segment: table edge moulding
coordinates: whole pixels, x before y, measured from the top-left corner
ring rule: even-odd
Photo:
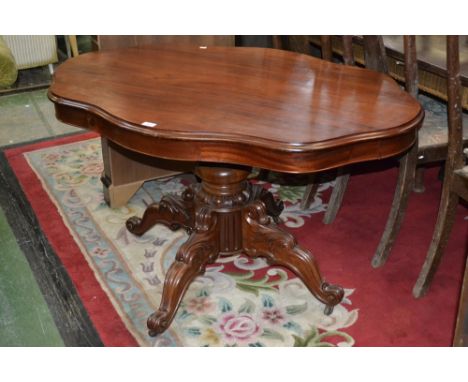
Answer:
[[[348,67],[331,63],[324,67],[324,61],[308,56],[292,52],[261,48],[211,47],[205,50],[178,47],[173,49],[147,49],[133,48],[116,51],[84,54],[60,66],[49,91],[49,98],[56,103],[57,117],[67,123],[97,131],[123,147],[144,154],[168,159],[238,164],[266,168],[277,171],[295,173],[313,172],[367,160],[380,159],[396,155],[411,147],[415,140],[415,126],[419,126],[423,118],[423,111],[417,102],[409,98],[390,77],[365,69]],[[288,141],[286,136],[281,140],[267,139],[268,132],[273,129],[284,131],[285,135],[296,129],[294,125],[285,127],[283,120],[277,121],[268,117],[280,104],[284,97],[274,88],[277,103],[255,106],[259,117],[278,126],[267,125],[263,130],[255,130],[249,135],[235,132],[213,131],[216,127],[205,130],[205,114],[200,114],[200,120],[186,126],[178,125],[176,130],[163,129],[158,126],[149,127],[130,122],[98,105],[89,103],[90,93],[94,91],[97,102],[102,95],[100,87],[87,89],[81,100],[61,96],[61,92],[70,90],[61,84],[57,84],[57,78],[77,72],[81,60],[85,64],[97,61],[92,55],[115,55],[109,62],[118,62],[118,68],[114,72],[114,76],[121,76],[133,69],[121,63],[126,54],[133,57],[145,51],[144,59],[152,56],[147,51],[154,52],[154,61],[166,51],[171,58],[186,50],[190,51],[192,62],[198,52],[205,54],[209,50],[225,52],[242,51],[258,56],[266,51],[277,66],[283,61],[292,62],[286,69],[294,71],[294,58],[299,57],[302,71],[291,81],[290,86],[282,85],[279,90],[295,92],[296,97],[303,89],[303,85],[297,81],[304,76],[304,83],[309,76],[320,77],[329,76],[330,81],[336,78],[337,70],[340,77],[355,77],[355,72],[362,73],[360,78],[370,76],[374,81],[388,83],[388,88],[381,97],[394,101],[401,97],[408,106],[405,115],[411,118],[398,120],[399,124],[377,129],[364,125],[355,129],[361,131],[353,132],[346,126],[354,122],[357,113],[352,113],[339,125],[333,126],[335,130],[344,129],[344,135],[326,135],[327,126],[318,126],[325,139],[310,141],[310,133],[301,141]],[[162,80],[155,75],[152,84],[144,75],[140,80],[136,74],[126,74],[134,83],[135,94],[142,99],[140,86],[161,87]],[[244,110],[249,105],[239,105],[239,111],[231,110],[226,116],[235,119],[252,110]],[[240,88],[238,75],[248,75],[253,70],[239,66],[235,78],[229,78]],[[264,84],[275,80],[271,68],[264,63],[266,74],[262,72]],[[315,113],[320,114],[321,110],[304,110],[304,119],[298,119],[301,123],[315,117]],[[391,104],[385,110],[389,116],[380,115],[373,119],[383,121],[391,119],[394,109]],[[333,104],[327,107],[331,118],[338,112]],[[229,93],[223,78],[219,87],[221,92]],[[340,106],[340,94],[334,96],[329,103],[336,102],[336,107]],[[365,97],[368,89],[364,88],[361,94],[352,94],[353,98]],[[99,75],[100,71],[93,72],[94,67],[84,74],[88,76]],[[206,88],[212,86],[214,81],[204,85],[204,76],[199,82]],[[232,66],[227,65],[218,70],[233,71]],[[178,98],[183,98],[183,91],[179,89]],[[173,86],[171,77],[167,86]],[[311,124],[310,131],[318,124]],[[143,114],[139,120],[147,120]],[[119,102],[125,101],[120,94]],[[244,64],[248,57],[239,62]],[[159,109],[154,105],[155,114]],[[105,81],[96,83],[103,85]],[[195,86],[200,85],[194,80]],[[166,102],[176,102],[172,99]]]

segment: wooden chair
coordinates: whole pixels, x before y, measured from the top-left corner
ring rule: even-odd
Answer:
[[[414,185],[417,177],[421,180],[422,171],[417,171],[417,165],[426,163],[444,161],[447,155],[448,139],[448,132],[447,125],[451,125],[451,120],[431,112],[427,110],[423,126],[419,132],[418,143],[413,149],[400,159],[400,167],[398,181],[391,209],[384,232],[372,261],[373,267],[378,267],[384,264],[390,252],[404,216],[410,192]],[[418,65],[416,55],[416,40],[414,36],[404,36],[405,89],[415,97],[418,97]],[[324,224],[332,223],[340,207],[347,185],[349,177],[345,169],[340,169],[338,175],[335,187],[332,193],[327,211],[324,217]],[[381,36],[373,40],[367,36],[367,44],[364,38],[364,50],[373,49],[374,55],[368,57],[371,67],[384,72],[388,71],[385,64],[385,50]],[[307,208],[313,198],[318,185],[312,184],[307,187],[303,200],[303,207]],[[467,147],[468,141],[468,123],[465,123],[465,129],[460,132],[462,145]],[[331,51],[331,44],[321,38],[321,44],[324,49]],[[453,97],[449,99],[449,110],[452,106]],[[374,53],[382,53],[382,60]]]
[[[431,244],[424,264],[413,290],[413,295],[418,298],[425,294],[438,267],[452,227],[455,220],[456,210],[460,197],[468,201],[468,168],[465,164],[465,159],[463,153],[463,116],[461,104],[461,87],[459,53],[459,41],[458,36],[447,36],[447,57],[448,119],[448,152],[445,164],[445,171],[438,216]]]

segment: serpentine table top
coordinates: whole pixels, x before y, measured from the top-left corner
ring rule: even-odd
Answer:
[[[419,104],[389,77],[373,71],[331,63],[308,56],[286,51],[260,48],[208,47],[164,48],[146,47],[85,54],[64,63],[57,70],[48,95],[55,102],[58,118],[66,122],[97,131],[124,147],[146,154],[169,159],[239,164],[292,173],[311,172],[365,160],[378,159],[398,154],[411,146],[415,139],[415,132],[424,115]]]

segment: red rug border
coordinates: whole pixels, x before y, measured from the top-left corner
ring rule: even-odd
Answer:
[[[27,162],[22,154],[32,150],[60,144],[64,144],[73,142],[77,142],[94,137],[97,137],[98,135],[90,133],[82,135],[64,138],[57,139],[49,141],[32,144],[23,146],[19,148],[9,149],[9,155],[13,162],[18,161],[19,169],[22,171],[22,184],[27,184],[26,190],[29,187],[32,189],[37,186],[37,182],[39,184],[38,191],[28,191],[34,194],[34,199],[37,195],[35,194],[39,191],[46,195],[46,201],[49,201],[49,205],[53,204],[46,192],[42,189],[42,185],[39,179],[35,176],[31,177],[30,174],[32,170],[27,163]],[[100,289],[100,285],[97,283],[97,293],[101,292],[105,296],[102,300],[107,302],[104,309],[100,309],[100,307],[95,306],[95,311],[92,315],[90,310],[85,302],[92,303],[94,300],[88,301],[87,300],[82,298],[82,295],[79,290],[79,296],[83,299],[83,303],[90,316],[91,320],[95,325],[101,335],[101,338],[104,344],[109,345],[110,341],[116,342],[109,346],[119,346],[125,345],[120,337],[121,343],[116,340],[116,333],[112,333],[112,328],[105,325],[109,323],[112,324],[117,323],[113,327],[118,328],[120,330],[124,329],[121,336],[124,337],[127,335],[131,336],[125,326],[105,294],[105,292]],[[395,277],[398,272],[398,265],[402,266],[406,263],[400,261],[406,259],[406,257],[402,258],[398,258],[394,256],[389,260],[394,263],[394,267],[387,267],[378,272],[386,274],[384,276],[386,280],[390,280]],[[394,319],[399,319],[400,317],[404,317],[408,318],[408,310],[397,310],[392,313],[394,315],[389,315],[389,319],[387,323],[387,330],[391,329],[391,321]],[[411,247],[412,243],[412,237],[407,235],[400,235],[398,239],[400,243],[395,248],[401,247],[399,248],[407,247]],[[440,271],[444,268],[443,264],[439,271],[439,283],[445,285],[452,282],[453,275],[451,272],[450,274],[446,273],[445,276],[446,276],[444,280],[441,279]],[[329,238],[327,240],[333,240],[334,236],[329,233],[330,228],[322,225],[319,225],[318,231],[322,233]],[[92,277],[85,276],[92,280],[93,285],[98,282],[96,281],[93,271],[90,268],[85,258],[79,256],[85,264]],[[347,333],[357,340],[357,332],[366,333],[361,331],[355,326],[351,326],[349,332]],[[429,223],[430,228],[426,228],[431,230],[424,233],[425,241],[430,242],[430,236],[432,235],[432,216]],[[415,213],[416,209],[415,205],[411,204],[416,202],[416,198],[412,197],[414,198],[408,207],[407,214]],[[352,204],[348,204],[348,206],[344,206],[343,210],[341,212],[342,217],[341,220],[346,220],[346,214],[351,211],[347,210],[350,209]],[[360,316],[361,320],[359,322],[364,323],[365,319],[372,320],[372,314],[376,315],[376,311],[369,311],[366,319],[365,315]],[[449,343],[442,342],[436,344],[436,345],[426,344],[427,340],[422,346],[449,346]],[[49,206],[49,210],[45,216],[50,216],[50,211],[53,211],[54,213],[58,213],[54,204],[51,209]],[[415,221],[411,221],[411,219],[406,219],[404,224],[408,226],[415,225]],[[89,286],[86,286],[87,281],[80,280],[80,284],[84,282],[85,286],[82,285],[80,286],[87,290],[91,288],[91,282]],[[438,291],[433,291],[431,295],[432,301],[438,301],[436,293]],[[394,345],[398,342],[393,342],[382,345],[373,345],[376,346],[402,346],[402,345]],[[428,198],[433,200],[434,206],[433,204],[434,213],[437,207],[435,206],[436,200],[435,198]],[[431,311],[431,307],[430,304],[424,308],[425,311]],[[60,259],[62,256],[67,257],[67,253],[63,254],[63,253],[59,251],[56,253],[60,253]],[[402,332],[395,338],[398,339],[398,336],[406,336],[406,332]],[[340,221],[338,218],[334,225],[340,226]],[[420,346],[416,342],[412,345],[403,345],[404,346]],[[38,216],[38,210],[32,205],[34,209],[36,215]],[[65,234],[71,235],[70,234],[65,226]],[[412,306],[423,303],[422,301],[416,302]],[[424,194],[420,198],[424,197],[426,195],[426,199],[430,194]],[[90,300],[93,296],[92,294],[86,297]],[[36,184],[36,186],[29,186],[29,181],[32,184]],[[102,322],[96,321],[96,319],[100,319],[102,316]],[[358,298],[356,294],[356,301],[354,299],[353,302],[358,302]],[[44,234],[45,232],[50,240],[50,234],[46,233],[44,229]],[[44,209],[44,206],[39,206],[38,209]],[[49,232],[54,232],[54,229],[54,228],[52,227]],[[362,303],[363,299],[363,295],[361,295],[360,300]],[[70,240],[70,243],[75,244],[74,240]],[[414,276],[417,277],[417,268],[415,272]],[[411,326],[406,325],[407,329],[411,329]],[[387,195],[389,200],[391,200],[391,195]],[[16,170],[16,175],[19,179],[19,175]],[[66,271],[71,275],[69,269]],[[370,346],[360,344],[359,346]],[[442,336],[438,339],[442,341]],[[452,330],[451,337],[453,334],[453,326]],[[320,219],[320,217],[316,217],[315,219]],[[41,228],[43,226],[40,220]],[[415,339],[411,337],[412,342]],[[21,166],[25,167],[21,170]],[[64,229],[60,226],[60,230]],[[56,228],[55,232],[59,232]],[[381,312],[377,312],[380,316]],[[96,299],[101,301],[101,298]],[[434,223],[435,221],[435,214],[434,216]],[[56,236],[63,236],[61,234]],[[81,275],[85,274],[83,271]],[[411,297],[409,294],[408,296],[405,297]],[[423,259],[421,256],[421,262]],[[374,275],[374,278],[378,276]],[[72,278],[75,283],[76,284],[75,280]],[[430,302],[431,300],[425,300]],[[448,279],[447,275],[450,276]],[[446,264],[446,269],[448,266]],[[394,285],[392,283],[392,288]],[[397,286],[399,284],[394,284]],[[109,311],[106,312],[105,309]],[[297,238],[300,240],[300,237]],[[63,251],[63,248],[60,250]],[[116,318],[114,315],[115,312]],[[433,177],[435,178],[435,174]],[[95,296],[99,294],[93,295]],[[426,299],[430,297],[428,296]],[[104,304],[100,304],[101,306]],[[360,306],[359,304],[356,306]],[[64,264],[63,260],[61,259]],[[440,289],[439,294],[440,296]],[[441,292],[445,293],[444,291]]]
[[[81,250],[65,224],[57,208],[43,187],[41,181],[29,165],[23,154],[29,152],[40,149],[77,142],[99,137],[96,133],[89,132],[81,134],[28,144],[5,150],[5,155],[17,178],[35,214],[42,229],[54,251],[66,269],[93,324],[96,328],[105,346],[138,346],[136,340],[130,333],[96,278],[95,274],[82,254]],[[80,279],[84,276],[87,282],[84,286]],[[67,247],[67,252],[60,249]]]

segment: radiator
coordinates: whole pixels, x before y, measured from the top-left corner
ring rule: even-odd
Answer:
[[[25,69],[54,63],[58,61],[57,52],[56,37],[53,35],[2,35],[7,45],[10,49],[16,61],[18,69]]]

